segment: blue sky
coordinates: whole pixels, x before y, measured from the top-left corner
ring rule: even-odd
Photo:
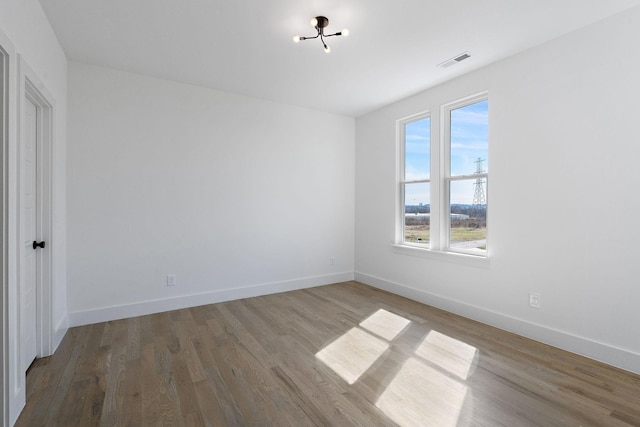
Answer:
[[[476,169],[475,161],[479,158],[483,159],[484,170],[488,171],[488,100],[480,102],[451,111],[451,175],[462,175],[474,173]]]
[[[483,159],[483,169],[488,172],[488,100],[479,102],[451,111],[451,175],[465,175],[474,173],[477,166],[475,162],[479,158]],[[425,118],[405,124],[405,180],[410,181],[430,178],[429,164],[430,160],[430,118]],[[451,195],[451,203],[471,204],[473,200],[474,186],[475,180],[457,182],[452,186]],[[429,204],[428,184],[407,184],[406,193],[406,204]]]

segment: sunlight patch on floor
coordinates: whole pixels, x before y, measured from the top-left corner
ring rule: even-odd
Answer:
[[[383,309],[380,309],[359,324],[361,327],[389,341],[393,340],[404,328],[412,322],[405,318]]]
[[[477,358],[477,349],[470,345],[431,329],[415,350],[404,362],[398,361],[399,369],[389,384],[381,393],[375,405],[392,420],[403,427],[422,426],[455,427],[458,423],[468,390],[464,381],[468,378]],[[354,384],[390,347],[390,345],[412,321],[383,309],[380,309],[368,317],[317,353],[316,357],[324,363],[350,384]]]
[[[467,393],[467,386],[432,367],[417,358],[409,358],[377,401],[375,405],[391,419],[402,427],[422,426],[453,427],[457,425],[459,416]]]
[[[356,327],[351,329],[316,354],[316,357],[323,362],[351,385],[386,351],[389,347],[388,343],[359,328]]]
[[[416,349],[415,354],[438,366],[461,379],[466,380],[474,363],[477,350],[472,346],[443,334],[436,331],[432,330],[425,338],[418,348]]]

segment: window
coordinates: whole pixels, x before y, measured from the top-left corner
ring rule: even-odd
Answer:
[[[432,126],[430,113],[425,113],[400,120],[398,124],[400,148],[400,195],[398,244],[446,252],[455,252],[483,256],[487,256],[487,221],[488,171],[488,99],[485,93],[444,105],[440,107],[441,124]],[[431,144],[432,134],[441,144]]]
[[[404,220],[402,230],[403,241],[421,244],[430,244],[430,160],[431,156],[430,145],[430,118],[426,113],[403,122],[401,130],[403,145],[404,158],[402,170],[401,189]]]

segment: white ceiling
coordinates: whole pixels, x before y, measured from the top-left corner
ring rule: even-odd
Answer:
[[[269,0],[39,0],[69,59],[223,90],[345,115],[358,116],[392,102],[639,4],[638,0]],[[315,35],[308,21],[315,15],[326,15],[330,20],[327,33],[349,28],[350,36],[328,38],[333,52],[325,54],[319,39],[292,43],[293,34]],[[435,66],[467,50],[472,58],[444,70]]]

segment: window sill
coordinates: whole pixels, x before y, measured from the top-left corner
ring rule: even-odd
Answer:
[[[393,252],[397,254],[413,256],[428,259],[470,266],[478,268],[490,268],[490,257],[453,252],[437,251],[425,248],[414,246],[399,244],[393,244],[392,246]]]

